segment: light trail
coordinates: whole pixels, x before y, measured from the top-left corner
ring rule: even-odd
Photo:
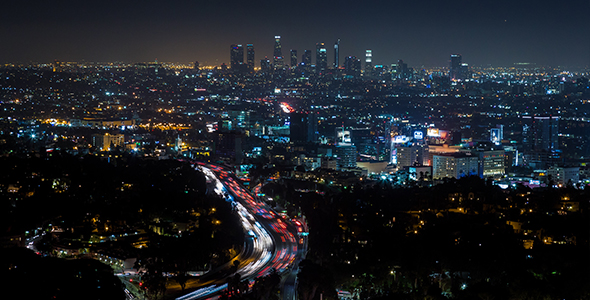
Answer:
[[[236,273],[240,275],[242,280],[250,280],[270,274],[273,269],[280,273],[287,270],[295,261],[298,245],[292,233],[287,230],[287,225],[282,221],[280,216],[276,214],[263,203],[256,202],[255,198],[236,181],[228,172],[217,166],[198,162],[195,167],[204,173],[206,177],[214,186],[213,191],[227,201],[231,201],[237,211],[243,229],[252,241],[252,253],[247,257],[244,248],[236,260],[240,261],[240,267]],[[214,297],[227,288],[227,284],[212,284],[177,298],[179,300],[194,300]],[[260,223],[253,215],[254,213],[260,218]],[[275,242],[275,236],[280,243]],[[263,221],[266,225],[261,225]],[[273,231],[272,235],[269,230]]]

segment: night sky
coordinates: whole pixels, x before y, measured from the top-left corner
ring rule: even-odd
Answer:
[[[282,35],[283,53],[288,64],[288,49],[297,49],[299,60],[304,49],[315,50],[315,42],[326,42],[329,62],[333,62],[333,42],[341,38],[341,61],[348,55],[363,57],[365,49],[373,49],[373,64],[390,64],[402,58],[411,67],[448,66],[449,54],[462,53],[463,61],[473,66],[509,66],[516,62],[528,62],[552,66],[585,67],[590,65],[590,0],[510,0],[501,0],[329,1],[270,1],[236,0],[182,1],[24,1],[4,1],[0,13],[0,62],[18,63],[62,61],[121,61],[125,62],[154,61],[189,63],[197,60],[203,65],[228,63],[230,44],[254,44],[256,51],[256,65],[263,56],[271,57],[274,35]]]

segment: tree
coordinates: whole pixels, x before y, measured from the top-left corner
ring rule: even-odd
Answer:
[[[277,294],[281,279],[281,276],[273,269],[272,273],[268,275],[263,277],[257,278],[253,286],[251,295],[253,299],[269,300],[274,299],[279,299]]]
[[[187,276],[186,272],[181,272],[177,274],[176,275],[174,278],[176,282],[180,285],[182,291],[184,292],[186,285],[187,282],[189,278],[189,276]]]
[[[299,283],[298,290],[302,300],[312,300],[321,293],[324,299],[333,298],[335,295],[337,299],[336,291],[331,273],[326,269],[319,265],[314,263],[309,260],[304,260],[299,264],[300,268],[300,271],[298,275],[298,279]]]

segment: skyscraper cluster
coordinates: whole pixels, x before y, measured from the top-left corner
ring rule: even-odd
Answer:
[[[299,52],[295,49],[290,49],[288,59],[289,65],[285,65],[285,58],[282,47],[281,36],[277,35],[274,38],[272,61],[266,57],[260,61],[260,69],[264,72],[277,72],[290,67],[292,75],[296,70],[298,73],[313,72],[320,75],[325,74],[330,69],[337,70],[342,67],[348,72],[345,74],[356,77],[361,75],[361,67],[357,65],[356,60],[351,60],[352,56],[345,59],[344,64],[341,64],[340,55],[340,38],[334,44],[334,59],[332,65],[328,65],[328,57],[326,44],[322,42],[316,43],[315,58],[315,65],[312,61],[312,50],[306,49],[301,54],[301,59],[299,63],[298,56]],[[244,63],[244,47],[240,44],[232,44],[230,48],[230,67],[234,73],[254,72],[254,67],[255,53],[253,44],[247,44],[246,57],[246,63]],[[370,56],[371,50],[367,50],[366,68],[371,69],[373,68]]]
[[[284,54],[280,35],[275,35],[274,42],[272,60],[266,56],[260,60],[260,70],[264,73],[279,73],[289,71],[292,76],[314,73],[318,75],[335,74],[341,75],[347,78],[357,78],[361,76],[368,80],[382,78],[382,74],[391,74],[392,79],[411,80],[415,73],[413,69],[408,67],[407,63],[400,59],[390,66],[374,65],[373,49],[366,49],[364,56],[364,67],[361,61],[362,57],[346,56],[343,61],[340,60],[341,40],[337,39],[334,43],[333,62],[329,64],[326,44],[322,42],[316,43],[315,56],[315,62],[312,62],[313,50],[305,49],[302,53],[294,49],[290,49],[286,59]],[[242,44],[232,44],[230,48],[230,67],[233,73],[240,74],[253,73],[255,69],[255,50],[253,44],[246,44],[246,54]],[[455,85],[459,82],[467,80],[471,77],[468,64],[463,63],[461,54],[450,54],[448,78]],[[244,63],[244,53],[247,55]],[[301,60],[297,59],[301,53]]]
[[[242,44],[232,44],[230,47],[230,67],[233,72],[239,73],[254,72],[254,66],[255,52],[253,44],[247,44],[246,49],[246,63],[244,63],[244,48]]]

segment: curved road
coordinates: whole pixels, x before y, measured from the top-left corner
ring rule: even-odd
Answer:
[[[240,217],[244,230],[248,236],[243,250],[236,258],[224,266],[202,276],[205,286],[176,299],[181,300],[206,299],[221,294],[227,287],[227,278],[234,275],[226,273],[236,259],[240,262],[236,273],[240,274],[242,281],[247,280],[251,282],[257,278],[268,275],[275,270],[283,276],[281,291],[282,299],[296,299],[296,264],[304,253],[304,238],[297,235],[298,230],[297,225],[279,215],[264,203],[256,200],[235,178],[232,173],[219,166],[207,163],[197,162],[194,166],[201,170],[214,185],[214,192],[223,197],[228,201],[232,201]]]

